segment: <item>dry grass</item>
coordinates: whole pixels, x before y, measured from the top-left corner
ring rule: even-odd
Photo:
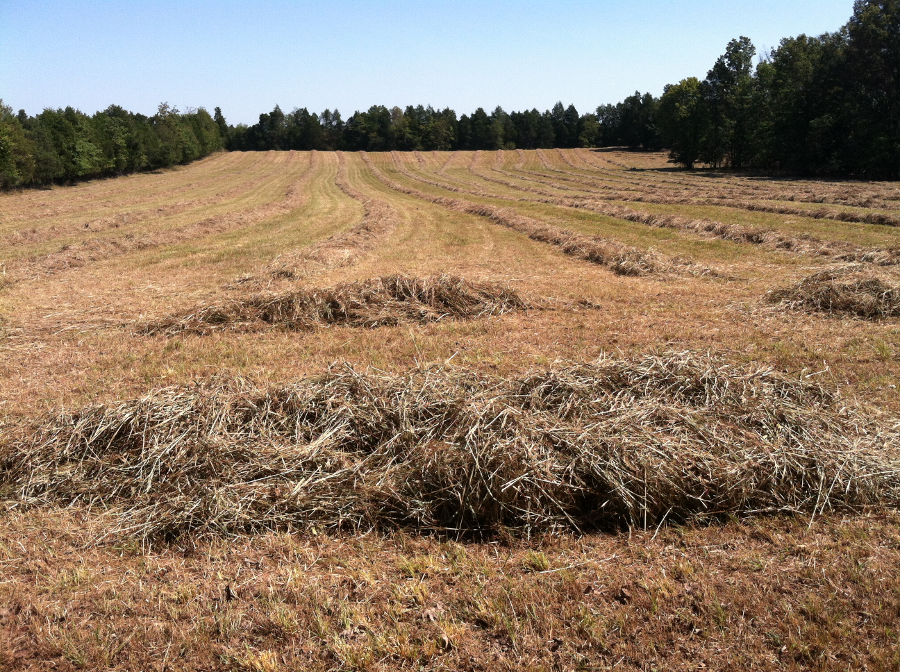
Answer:
[[[664,177],[660,174],[630,178],[621,173],[596,167],[585,160],[583,155],[556,150],[555,156],[568,168],[561,170],[544,159],[543,166],[556,174],[557,179],[592,186],[594,190],[611,192],[612,188],[653,198],[670,198],[674,196],[715,199],[729,199],[733,203],[726,207],[742,207],[741,202],[751,199],[848,206],[886,211],[898,210],[898,206],[883,190],[872,189],[870,184],[848,185],[844,182],[799,183],[795,180],[787,180],[782,186],[775,182],[739,180],[733,177],[717,181],[682,178]],[[832,209],[820,210],[824,219],[842,219]],[[779,213],[803,215],[814,210],[797,210]],[[581,159],[585,165],[579,166],[572,160],[576,157]],[[621,200],[628,200],[630,196],[626,195]]]
[[[888,248],[874,247],[862,247],[848,242],[823,240],[807,233],[799,236],[772,229],[746,226],[703,218],[699,219],[676,215],[641,211],[606,201],[622,201],[670,204],[712,205],[733,208],[743,208],[750,211],[813,216],[812,211],[786,208],[745,207],[740,201],[705,198],[680,198],[669,195],[650,195],[640,189],[634,189],[635,193],[614,192],[568,195],[562,198],[554,191],[488,176],[474,169],[472,173],[483,179],[500,184],[520,192],[537,195],[525,200],[586,210],[607,216],[652,227],[678,230],[734,242],[758,245],[771,249],[815,256],[829,256],[845,261],[855,261],[885,266],[900,264],[900,245]],[[559,179],[550,179],[540,173],[521,171],[527,174],[539,176],[530,178],[503,170],[495,166],[492,171],[523,181],[552,186],[555,190],[578,191],[559,184]],[[814,218],[873,223],[864,217],[854,218],[834,213],[833,217],[826,211],[817,213]],[[400,171],[413,179],[454,191],[462,190],[414,176],[404,171]],[[554,172],[563,172],[550,167],[542,153],[538,150],[542,163]],[[502,165],[502,151],[496,153],[498,165]]]
[[[900,284],[896,275],[861,265],[848,265],[816,272],[787,288],[773,290],[767,294],[767,300],[773,303],[782,303],[794,308],[800,308],[820,312],[849,314],[868,319],[876,319],[900,316]]]
[[[493,222],[524,234],[533,240],[554,245],[567,255],[607,267],[619,275],[632,276],[681,271],[702,275],[715,274],[710,269],[694,265],[691,260],[682,258],[673,259],[652,250],[643,250],[609,239],[581,234],[564,229],[530,218],[519,215],[510,209],[428,194],[402,185],[392,180],[374,165],[366,154],[362,152],[363,158],[374,175],[391,189],[456,211],[487,218]]]
[[[862,248],[852,244],[833,241],[825,241],[812,235],[795,236],[771,229],[751,228],[737,224],[705,219],[692,219],[677,215],[642,212],[624,206],[595,202],[571,203],[572,207],[582,207],[609,216],[658,228],[671,228],[739,243],[746,243],[763,246],[772,249],[814,256],[830,256],[846,261],[856,261],[884,266],[900,264],[900,247],[890,248]]]
[[[821,517],[814,522],[781,518],[698,528],[672,527],[627,535],[561,536],[514,543],[457,543],[406,535],[264,535],[142,550],[134,544],[93,547],[90,537],[101,532],[103,521],[78,508],[52,514],[8,515],[0,529],[0,665],[10,670],[229,670],[286,672],[290,670],[473,670],[722,670],[798,671],[895,670],[900,663],[897,623],[900,607],[900,516]]]
[[[362,255],[370,252],[393,233],[397,225],[397,215],[391,204],[379,199],[374,199],[358,191],[348,181],[346,163],[343,153],[338,152],[338,172],[334,183],[344,193],[363,205],[365,215],[363,220],[348,230],[331,236],[327,239],[302,249],[281,255],[269,264],[269,273],[272,277],[284,279],[294,279],[310,274],[311,270],[317,271],[342,266],[354,265]]]
[[[436,154],[226,153],[173,172],[0,196],[0,265],[13,281],[0,288],[0,442],[4,445],[0,529],[0,669],[22,669],[766,669],[898,669],[898,558],[896,417],[900,412],[900,327],[896,318],[864,320],[848,313],[760,308],[760,297],[838,260],[864,261],[888,288],[897,285],[887,264],[900,244],[900,228],[693,203],[707,199],[813,210],[896,213],[900,190],[893,184],[804,180],[669,169],[661,153],[564,151]],[[516,291],[550,310],[512,310],[499,319],[438,319],[446,310],[387,296],[336,314],[304,301],[345,285],[363,295],[376,279],[399,275],[415,280],[451,276]],[[121,326],[197,316],[200,307],[234,308],[236,323],[192,325],[206,337],[139,337]],[[638,206],[605,200],[618,194],[661,201]],[[719,268],[729,280],[702,275],[703,268]]]
[[[192,389],[159,389],[142,398],[60,415],[32,428],[31,433],[5,449],[0,465],[0,492],[17,506],[86,504],[114,514],[116,531],[147,537],[175,537],[190,531],[229,533],[304,527],[314,524],[343,529],[407,527],[466,535],[514,528],[530,535],[560,529],[590,530],[656,526],[665,522],[789,512],[808,514],[900,506],[900,450],[895,427],[872,420],[809,378],[792,378],[767,369],[738,369],[705,356],[682,353],[629,360],[607,358],[590,365],[563,366],[506,381],[439,367],[394,377],[339,368],[317,379],[259,391],[238,381]]]
[[[66,231],[70,226],[45,225],[42,231],[49,240],[37,236],[31,245],[11,246],[1,252],[17,252],[7,264],[10,280],[16,282],[46,275],[58,274],[138,251],[151,250],[238,230],[262,222],[284,216],[302,207],[307,197],[306,185],[315,172],[315,153],[311,153],[307,162],[292,151],[287,160],[279,160],[281,171],[271,171],[257,178],[266,189],[260,188],[265,196],[253,198],[248,205],[236,198],[227,208],[217,207],[236,195],[226,190],[214,197],[192,200],[165,208],[147,208],[139,214],[126,210],[110,217],[94,231],[90,222],[78,225],[78,235]],[[94,206],[89,203],[81,207],[88,209]],[[245,196],[242,188],[237,196]],[[58,228],[68,235],[61,236]],[[81,187],[91,189],[94,184]]]
[[[263,294],[221,305],[206,306],[185,316],[171,317],[139,329],[144,334],[208,333],[214,330],[259,329],[262,325],[292,330],[306,330],[335,324],[369,328],[408,322],[435,322],[446,318],[461,319],[474,319],[528,308],[527,304],[514,290],[487,283],[472,283],[462,278],[445,275],[421,278],[393,275],[356,282],[350,282],[323,289],[298,289],[281,293]]]

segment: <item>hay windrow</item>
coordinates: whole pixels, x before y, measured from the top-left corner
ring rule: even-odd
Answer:
[[[54,275],[138,250],[161,247],[244,228],[290,213],[303,205],[308,197],[306,185],[315,173],[316,153],[311,151],[309,165],[300,172],[286,187],[283,195],[280,199],[247,208],[215,215],[175,227],[139,235],[128,233],[107,237],[90,237],[71,244],[64,245],[58,250],[49,254],[19,259],[10,264],[10,282],[33,278],[43,275]],[[177,205],[164,209],[157,208],[154,214],[164,217],[180,211],[181,207]],[[300,162],[300,156],[289,155],[289,165]]]
[[[668,257],[652,250],[645,251],[610,239],[580,234],[527,217],[522,216],[510,209],[441,196],[434,196],[395,182],[379,170],[364,151],[360,154],[375,177],[392,189],[455,211],[487,218],[494,223],[511,229],[523,234],[536,241],[554,245],[566,255],[607,267],[616,274],[628,276],[639,276],[680,271],[690,275],[716,275],[711,269],[697,265],[688,259]]]
[[[364,211],[363,220],[349,229],[302,249],[281,255],[269,264],[269,276],[279,279],[296,279],[313,271],[353,265],[364,255],[370,252],[393,234],[397,225],[397,213],[389,203],[380,199],[371,198],[355,189],[348,180],[346,163],[343,152],[337,152],[338,168],[334,183],[342,192],[362,204]]]
[[[900,248],[866,248],[838,241],[826,241],[807,234],[796,236],[769,229],[750,227],[707,219],[695,219],[678,215],[640,211],[614,203],[609,200],[670,204],[697,200],[641,195],[637,196],[619,193],[603,195],[561,197],[540,187],[528,187],[479,173],[474,173],[485,180],[497,183],[522,192],[539,195],[538,199],[527,199],[537,202],[591,211],[602,215],[651,227],[679,230],[706,237],[762,246],[769,249],[813,256],[830,256],[842,261],[870,263],[875,265],[886,266],[900,264]],[[502,171],[495,168],[494,172],[510,175],[524,181],[548,185],[566,191],[572,190],[546,179],[531,178]]]
[[[848,314],[869,319],[874,319],[900,316],[900,279],[894,274],[857,264],[852,264],[818,272],[789,287],[772,291],[767,296],[768,302],[786,304],[791,307],[819,312]]]
[[[139,332],[145,334],[207,333],[218,330],[255,330],[265,326],[296,330],[305,330],[331,325],[370,327],[393,325],[403,322],[434,322],[445,318],[474,319],[527,308],[528,304],[513,290],[495,284],[471,282],[459,277],[448,275],[431,276],[420,278],[397,274],[354,282],[347,282],[323,289],[298,289],[277,293],[262,294],[220,305],[207,306],[186,315],[174,316],[141,328]]]
[[[620,191],[651,193],[664,197],[678,191],[687,196],[727,199],[734,201],[748,198],[768,201],[812,203],[892,210],[900,209],[885,193],[878,194],[871,183],[862,188],[847,188],[846,184],[837,185],[824,181],[807,184],[792,182],[785,188],[774,182],[753,184],[737,179],[721,184],[701,183],[702,178],[686,179],[667,178],[657,174],[648,175],[646,170],[639,179],[631,179],[621,172],[608,171],[592,166],[591,171],[606,176],[599,179],[602,184],[615,184]],[[573,180],[588,184],[584,170],[572,161],[571,155],[584,159],[577,151],[572,154],[557,148],[556,153],[564,164],[579,172],[552,169],[556,172],[569,176]],[[587,179],[597,179],[596,174]]]
[[[348,529],[401,527],[454,534],[489,533],[503,526],[527,533],[556,529],[589,530],[781,512],[818,513],[900,505],[900,450],[896,429],[857,409],[809,377],[792,377],[771,370],[734,367],[712,357],[685,352],[560,366],[505,380],[447,368],[420,369],[404,375],[371,374],[340,366],[317,378],[261,390],[238,380],[191,388],[165,388],[136,399],[49,417],[0,450],[0,499],[15,507],[81,504],[107,510],[114,519],[112,533],[174,538],[185,533],[236,533],[315,526]]]
[[[484,195],[484,191],[477,191],[474,185],[468,185],[469,188],[455,186],[445,181],[440,181],[432,180],[422,176],[415,175],[409,170],[399,152],[393,151],[391,153],[392,162],[396,170],[409,179],[426,184],[437,187],[446,191],[458,193],[467,193],[477,195]],[[420,170],[424,169],[420,164]]]

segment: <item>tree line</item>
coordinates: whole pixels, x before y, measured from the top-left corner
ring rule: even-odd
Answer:
[[[251,126],[241,125],[227,128],[226,147],[235,150],[340,150],[355,151],[468,150],[523,149],[609,145],[618,144],[623,136],[618,128],[600,122],[595,114],[580,115],[574,106],[557,103],[552,109],[541,113],[537,109],[508,113],[498,106],[489,114],[481,107],[470,115],[459,116],[451,109],[436,110],[430,106],[387,107],[379,105],[355,113],[344,121],[339,111],[326,110],[317,115],[303,108],[285,114],[277,105],[271,112],[260,115],[258,123]]]
[[[343,119],[338,109],[316,114],[302,107],[285,114],[278,105],[252,125],[229,125],[218,107],[212,117],[203,108],[182,113],[163,104],[151,118],[112,106],[90,117],[74,109],[46,110],[33,118],[0,104],[0,186],[37,185],[165,167],[194,160],[222,148],[241,151],[292,150],[440,151],[625,146],[635,149],[669,149],[672,161],[690,169],[700,164],[717,168],[779,170],[795,173],[900,179],[900,0],[855,0],[851,20],[837,32],[815,37],[802,36],[783,39],[777,48],[760,55],[747,37],[732,40],[702,81],[694,76],[666,86],[661,97],[638,92],[615,105],[603,105],[585,115],[558,102],[551,110],[507,112],[498,106],[490,114],[482,108],[458,117],[454,110],[419,106],[396,107],[374,106]]]
[[[602,105],[594,112],[580,115],[574,105],[565,106],[560,102],[541,114],[537,109],[508,113],[499,105],[489,114],[482,108],[459,118],[453,109],[436,110],[429,106],[386,107],[378,105],[356,112],[345,121],[338,110],[327,110],[317,115],[302,107],[285,114],[278,105],[270,112],[261,114],[256,125],[227,126],[226,148],[239,151],[295,150],[396,151],[419,151],[480,150],[628,146],[632,148],[659,149],[662,141],[656,127],[656,114],[660,99],[638,92],[615,105]]]
[[[12,109],[0,100],[0,187],[39,186],[122,174],[183,164],[208,155],[224,146],[224,121],[219,111],[221,126],[204,108],[182,112],[163,103],[152,117],[126,111],[115,104],[91,116],[69,107],[62,109],[47,109],[35,116],[29,116],[23,111],[13,114]]]
[[[320,116],[301,108],[285,115],[278,106],[252,126],[228,127],[226,141],[229,149],[254,150],[302,149],[389,150],[478,150],[621,146],[644,149],[669,148],[672,161],[690,169],[699,164],[720,168],[779,170],[794,173],[900,179],[900,0],[856,0],[850,21],[838,31],[817,37],[802,36],[783,39],[778,47],[757,57],[756,48],[746,36],[731,41],[702,81],[694,76],[665,87],[662,97],[638,92],[615,105],[603,105],[583,116],[571,105],[558,104],[542,113],[535,110],[508,113],[498,106],[489,114],[482,108],[459,118],[452,109],[374,106],[343,121],[338,111],[325,110]]]
[[[801,36],[782,40],[777,48],[761,55],[755,69],[752,64],[757,51],[746,36],[732,41],[702,82],[692,77],[667,86],[654,112],[660,142],[670,149],[672,160],[688,168],[699,162],[717,167],[776,169],[807,174],[836,175],[900,179],[900,0],[856,0],[851,20],[837,32],[815,37]]]

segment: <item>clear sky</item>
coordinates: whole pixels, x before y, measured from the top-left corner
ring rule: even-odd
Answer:
[[[344,117],[373,105],[429,104],[467,114],[480,105],[489,111],[499,104],[508,110],[546,109],[559,99],[584,113],[603,103],[614,103],[638,89],[660,95],[664,85],[692,75],[703,78],[731,38],[746,34],[758,48],[777,46],[782,37],[838,30],[851,16],[853,0],[552,0],[437,0],[414,2],[407,0],[243,0],[0,0],[0,99],[33,115],[45,108],[72,105],[90,114],[113,103],[151,115],[162,100],[181,108],[220,106],[230,123],[252,123],[278,103],[286,112],[296,107],[340,109]]]

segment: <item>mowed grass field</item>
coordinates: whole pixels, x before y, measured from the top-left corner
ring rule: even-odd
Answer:
[[[0,196],[0,669],[532,669],[900,669],[900,517],[896,514],[900,356],[900,187],[892,183],[806,180],[671,169],[663,154],[577,149],[449,153],[224,153],[172,171]],[[318,449],[339,434],[360,445],[388,415],[403,430],[371,441],[379,455],[415,433],[404,453],[379,463],[377,484],[344,451],[271,486],[279,467],[243,472],[238,485],[216,459],[202,467],[218,489],[196,510],[165,489],[165,463],[188,459],[179,437],[207,432],[190,445],[192,470],[213,449],[237,465],[287,434]],[[583,462],[496,479],[484,453],[452,472],[472,486],[421,484],[444,452],[478,434],[481,448],[509,439],[503,453],[615,439],[618,460],[601,468],[609,499],[566,480]],[[340,428],[294,410],[286,422],[271,390],[311,380],[343,387],[316,412],[341,415]],[[502,413],[446,421],[412,418],[419,407],[462,404],[467,395],[488,407],[502,397]],[[214,411],[166,411],[195,390],[212,390]],[[836,281],[813,301],[796,284],[836,268]],[[340,474],[354,508],[335,503],[341,491],[308,495],[315,474],[317,493]],[[536,401],[521,402],[530,375],[558,386]],[[382,483],[419,458],[422,468],[388,493]],[[687,479],[677,494],[661,494],[670,466]],[[114,423],[143,428],[124,442]],[[638,453],[661,435],[660,457]],[[799,458],[766,460],[788,444]],[[866,463],[841,456],[865,444]],[[759,459],[755,480],[734,474]],[[372,401],[356,388],[394,390]],[[623,428],[608,422],[640,408]],[[474,481],[485,484],[471,505]],[[399,291],[383,278],[400,275]]]

